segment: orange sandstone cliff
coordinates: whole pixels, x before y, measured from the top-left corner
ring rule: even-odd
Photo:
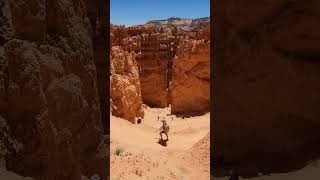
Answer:
[[[139,78],[139,74],[134,52],[128,53],[130,52],[125,51],[119,46],[112,46],[110,53],[110,70],[111,74],[110,79],[110,98],[111,113],[116,116],[121,117],[128,120],[133,123],[135,123],[135,117],[143,117],[142,103],[140,83]]]
[[[137,90],[141,89],[141,93],[142,103],[152,107],[168,107],[171,103],[172,113],[179,114],[199,115],[204,113],[210,111],[210,75],[210,35],[208,27],[198,29],[189,31],[183,31],[176,28],[157,28],[152,25],[141,25],[127,28],[122,26],[111,25],[111,46],[119,46],[125,51],[134,53],[132,58],[136,60],[136,64],[139,74],[138,79],[140,86]],[[112,109],[114,115],[128,119],[129,114],[122,110]],[[112,92],[123,91],[118,88],[113,88]],[[140,92],[137,92],[137,97],[139,100]],[[114,96],[112,94],[111,98],[113,103]],[[140,109],[135,107],[136,111],[141,111],[137,109]],[[126,107],[123,103],[122,107]]]

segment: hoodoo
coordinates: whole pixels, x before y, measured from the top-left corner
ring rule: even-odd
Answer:
[[[177,114],[200,115],[210,111],[210,38],[208,18],[202,18],[194,20],[178,19],[169,18],[168,22],[172,24],[159,25],[158,21],[151,21],[144,25],[128,27],[113,25],[111,27],[111,42],[112,46],[119,46],[128,53],[132,53],[138,74],[135,77],[140,87],[136,90],[142,90],[136,93],[138,100],[140,95],[143,103],[151,107],[158,107],[162,108],[167,107],[171,104],[171,113]],[[113,108],[111,112],[115,115],[129,120],[128,115],[133,113],[127,112],[119,112],[121,109]],[[115,97],[114,94],[115,91],[111,90],[111,99],[113,105]],[[134,109],[140,113],[140,108],[136,107]],[[173,23],[182,24],[181,27],[177,26]],[[114,64],[113,59],[110,64]],[[131,76],[122,74],[130,78]],[[184,20],[186,23],[179,22]]]

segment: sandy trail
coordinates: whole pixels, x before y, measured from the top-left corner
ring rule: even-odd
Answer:
[[[111,166],[111,179],[181,179],[190,180],[195,179],[199,180],[204,179],[209,179],[209,169],[190,163],[184,159],[185,153],[210,132],[210,112],[202,116],[186,118],[182,119],[175,116],[166,116],[171,113],[169,108],[162,109],[158,108],[150,108],[146,107],[145,112],[145,117],[141,124],[132,124],[125,120],[112,116],[111,117],[110,129],[111,135],[110,134]],[[165,116],[170,127],[169,140],[166,147],[158,143],[160,137],[158,129],[161,127],[161,121],[158,120],[158,116]],[[119,156],[114,153],[119,147],[125,151]],[[163,133],[163,138],[166,138]]]

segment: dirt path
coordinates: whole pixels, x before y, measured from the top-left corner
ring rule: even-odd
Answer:
[[[111,179],[181,179],[190,180],[195,179],[199,180],[204,179],[209,179],[209,170],[184,160],[185,153],[210,132],[210,113],[201,116],[182,119],[175,116],[167,116],[170,112],[169,108],[164,109],[152,108],[146,108],[145,113],[145,117],[141,124],[132,124],[127,121],[111,116],[111,124],[110,128],[111,132]],[[163,116],[167,117],[167,121],[170,126],[169,139],[166,147],[158,143],[160,138],[158,129],[161,127],[161,121],[158,121],[158,116],[162,117]],[[124,151],[120,155],[116,155],[115,151],[120,148]],[[165,135],[162,136],[166,139]]]

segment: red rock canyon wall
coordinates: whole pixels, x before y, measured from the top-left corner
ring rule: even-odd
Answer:
[[[130,27],[128,28],[117,26],[113,26],[111,33],[111,44],[114,46],[119,45],[126,51],[135,53],[137,64],[139,71],[139,78],[141,89],[141,95],[143,103],[153,107],[166,107],[171,103],[172,113],[191,114],[201,114],[210,111],[210,93],[209,89],[210,85],[210,56],[209,58],[210,48],[209,33],[208,29],[202,29],[196,32],[184,33],[177,33],[175,28],[170,31],[161,30],[146,26]],[[122,114],[119,112],[113,114]],[[125,115],[120,116],[125,118]]]
[[[181,113],[184,114],[202,114],[210,111],[210,41],[203,39],[200,40],[184,38],[180,40],[177,54],[177,58],[173,60],[173,75],[170,88],[171,94],[171,107],[172,113],[177,114]]]

